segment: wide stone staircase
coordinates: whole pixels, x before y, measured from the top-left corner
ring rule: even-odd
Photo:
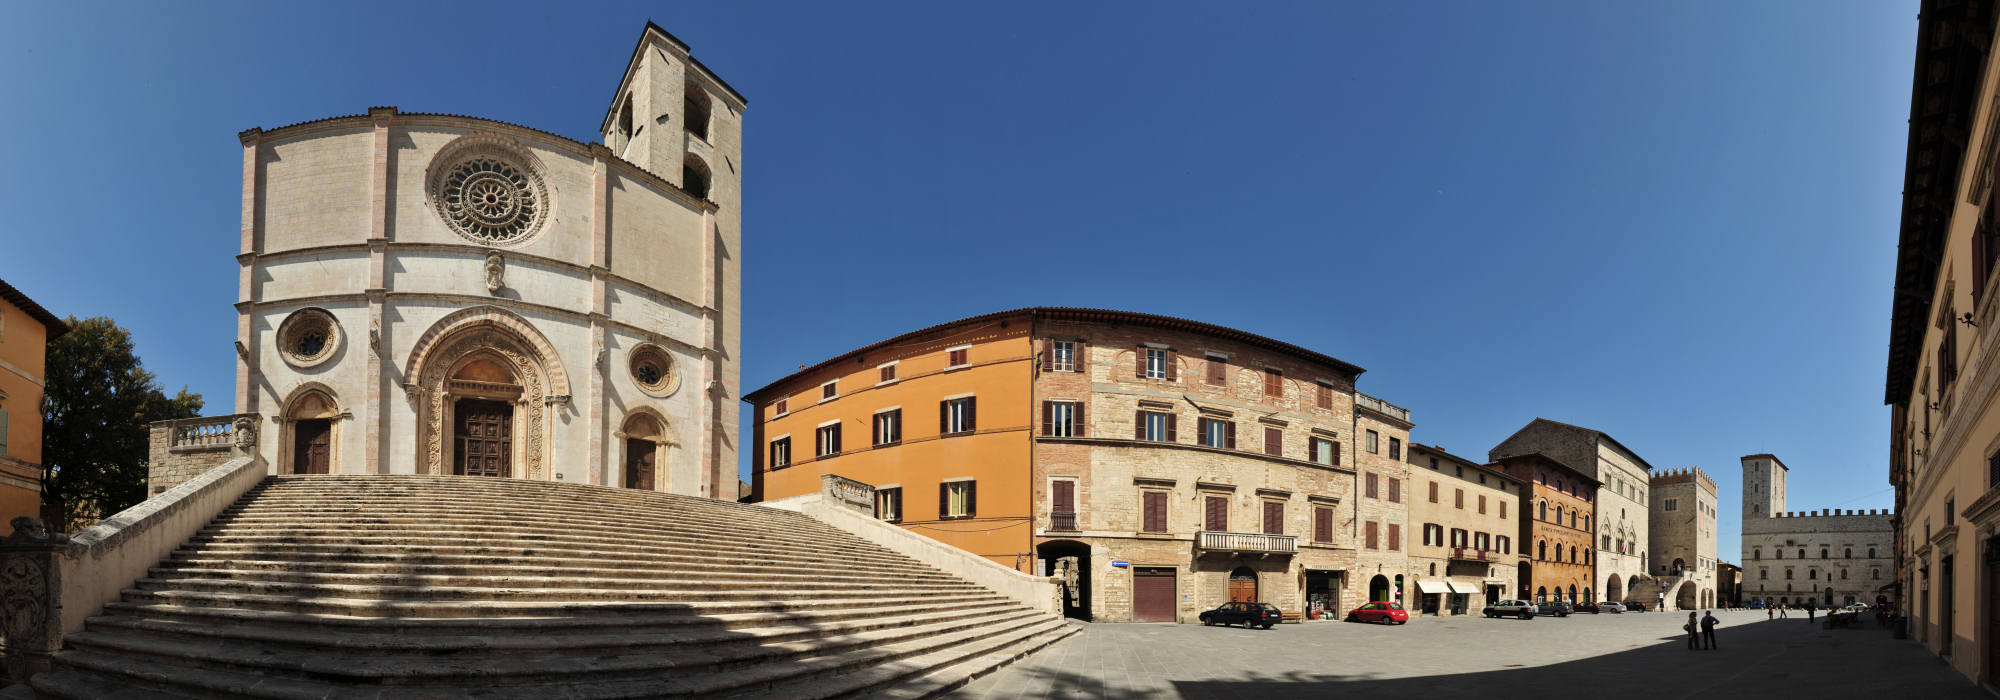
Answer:
[[[33,677],[35,691],[56,698],[163,697],[358,698],[921,697],[940,693],[1075,632],[1068,623],[802,515],[763,507],[623,489],[491,478],[380,476],[270,476],[67,639],[51,670]]]

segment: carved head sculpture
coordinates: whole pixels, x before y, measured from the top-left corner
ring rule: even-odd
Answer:
[[[10,521],[14,531],[8,539],[19,540],[24,539],[34,541],[47,539],[48,533],[45,525],[40,519],[29,516],[18,516]]]
[[[235,446],[246,448],[256,445],[256,436],[255,419],[248,416],[237,417],[233,423],[233,433]]]
[[[490,294],[497,294],[504,286],[504,260],[500,254],[492,253],[487,256],[485,263],[487,286]]]

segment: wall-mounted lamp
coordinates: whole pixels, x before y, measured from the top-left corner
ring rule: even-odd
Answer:
[[[1973,319],[1973,314],[1970,312],[1966,312],[1958,319],[1959,322],[1969,326],[1978,327],[1978,324]]]

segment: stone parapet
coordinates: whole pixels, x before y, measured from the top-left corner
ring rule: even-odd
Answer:
[[[152,422],[149,440],[148,495],[158,495],[227,462],[254,453],[257,442],[257,424],[261,416],[255,412]]]

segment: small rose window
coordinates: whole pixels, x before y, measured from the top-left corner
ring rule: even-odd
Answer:
[[[655,396],[661,396],[671,393],[677,386],[677,378],[672,359],[659,345],[645,344],[633,349],[629,361],[631,376],[642,391]]]
[[[291,313],[280,325],[277,336],[277,344],[281,357],[290,365],[301,368],[315,366],[324,362],[333,355],[341,338],[339,325],[332,315],[323,309],[307,308]]]

